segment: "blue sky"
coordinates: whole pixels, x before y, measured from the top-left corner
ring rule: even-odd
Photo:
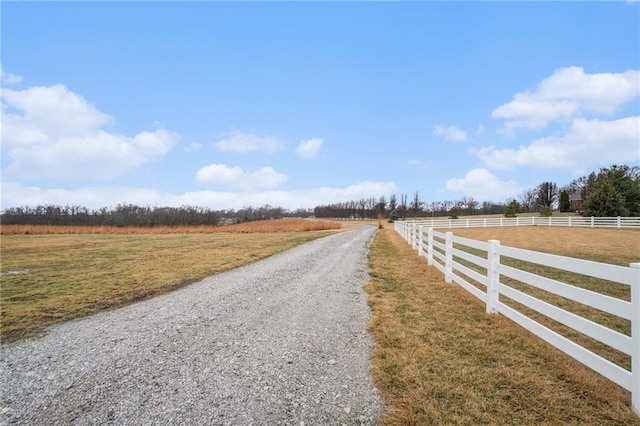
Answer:
[[[43,204],[77,204],[95,208],[123,203],[156,206],[198,205],[219,209],[268,204],[292,209],[333,202],[418,191],[425,202],[471,197],[501,202],[547,180],[563,186],[575,178],[611,164],[637,165],[640,158],[640,3],[630,2],[123,2],[108,3],[73,2],[21,3],[1,3],[2,129],[2,207]]]

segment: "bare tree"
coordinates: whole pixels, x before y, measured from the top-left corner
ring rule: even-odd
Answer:
[[[398,212],[402,220],[406,220],[407,213],[408,211],[407,196],[404,192],[403,194],[402,192],[400,200],[400,204],[398,206]]]
[[[556,203],[558,195],[558,190],[557,185],[553,182],[542,182],[537,189],[537,198],[536,196],[537,205],[542,208],[547,208],[545,207],[553,208]]]
[[[455,202],[448,200],[442,200],[444,201],[440,201],[441,212],[445,215],[449,213],[450,207],[452,207],[454,203]]]
[[[419,192],[415,191],[411,204],[411,210],[413,213],[415,218],[417,218],[419,212],[423,204],[419,197]]]
[[[520,211],[525,212],[532,212],[535,208],[537,196],[537,189],[527,189],[522,192],[518,197],[518,202],[520,207]]]
[[[389,208],[391,211],[396,210],[397,206],[397,199],[395,194],[394,194],[390,196],[389,201]]]
[[[460,200],[458,204],[459,208],[469,215],[473,214],[474,212],[477,208],[479,204],[472,196],[465,196]]]
[[[380,217],[380,216],[384,217],[386,209],[386,205],[387,205],[386,199],[384,196],[380,196],[380,197],[376,206],[377,215]]]
[[[432,218],[434,216],[436,211],[438,211],[440,204],[438,201],[434,201],[429,204],[430,206],[431,214]]]
[[[359,200],[358,201],[358,210],[360,219],[363,220],[365,219],[365,213],[367,205],[367,199],[361,199]]]

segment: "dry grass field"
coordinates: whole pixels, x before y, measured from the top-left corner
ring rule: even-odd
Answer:
[[[310,220],[295,218],[293,219],[285,219],[257,221],[225,226],[185,226],[171,227],[167,226],[149,227],[126,227],[104,226],[97,227],[89,226],[59,226],[37,225],[0,225],[0,234],[5,235],[61,234],[197,234],[220,233],[253,233],[276,232],[301,232],[340,229],[341,225],[335,221]]]
[[[381,422],[386,425],[567,424],[612,425],[640,425],[640,419],[631,412],[629,393],[551,346],[501,315],[486,315],[483,303],[457,285],[444,283],[442,273],[431,267],[387,224],[387,229],[379,231],[370,251],[371,281],[367,286],[373,313],[369,327],[376,343],[373,359],[373,374],[378,388],[388,404]],[[480,240],[499,239],[502,244],[623,265],[638,260],[638,231],[629,231],[531,227],[518,228],[454,230],[454,234]]]
[[[573,257],[625,266],[633,262],[640,262],[640,230],[611,229],[601,228],[574,228],[532,226],[528,227],[508,228],[489,228],[459,229],[453,230],[454,235],[484,241],[495,239],[500,241],[504,245]]]
[[[122,228],[113,229],[119,233],[57,234],[69,230],[39,229],[50,233],[35,234],[32,228],[28,235],[3,235],[0,244],[2,255],[0,301],[0,314],[3,342],[35,334],[49,325],[171,291],[181,286],[208,276],[259,260],[336,231],[332,230],[306,231],[323,222],[283,220],[221,227],[227,232],[150,233],[148,229],[129,229],[130,233],[121,233]],[[327,222],[325,228],[336,228],[335,224]]]

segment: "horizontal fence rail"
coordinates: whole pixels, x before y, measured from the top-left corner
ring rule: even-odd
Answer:
[[[413,223],[417,226],[425,226],[437,229],[471,228],[486,227],[536,226],[580,227],[593,228],[617,228],[640,229],[640,217],[596,217],[564,216],[554,217],[530,216],[528,217],[519,217],[511,218],[501,217],[479,218],[447,219],[426,219],[402,221],[396,221],[394,224]]]
[[[409,222],[395,221],[394,228],[429,264],[443,273],[445,282],[458,284],[484,303],[488,314],[502,314],[575,359],[631,392],[632,406],[635,413],[640,415],[640,263],[633,263],[626,267],[555,255],[501,245],[499,241],[493,240],[485,242],[454,236],[452,232],[440,232],[423,222]],[[630,369],[626,369],[544,325],[522,312],[517,304],[593,339],[630,357]],[[537,269],[553,270],[569,276],[591,277],[609,282],[624,289],[630,296],[630,301],[597,292],[524,270],[514,265],[535,265]],[[606,313],[630,325],[630,333],[626,334],[598,323],[577,313],[541,299],[545,295],[549,295]],[[532,219],[526,218],[528,226],[532,224]],[[502,301],[500,296],[516,303]]]

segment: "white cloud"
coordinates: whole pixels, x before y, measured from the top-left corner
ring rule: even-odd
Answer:
[[[241,132],[231,132],[233,133],[226,134],[224,138],[214,144],[215,148],[221,151],[230,152],[237,152],[241,153],[257,151],[272,153],[282,149],[283,145],[277,138],[269,137],[261,137],[254,135]]]
[[[309,159],[317,157],[321,148],[324,139],[316,138],[312,138],[314,139],[304,140],[300,142],[296,150],[297,156],[304,159]]]
[[[477,128],[476,131],[476,136],[479,137],[483,135],[484,135],[485,131],[485,126],[484,128],[483,124],[479,123]]]
[[[3,70],[1,63],[0,66],[0,82],[4,85],[16,85],[20,83],[22,81],[23,77],[18,75],[13,74],[4,72],[4,68]]]
[[[196,174],[196,179],[198,182],[216,185],[226,185],[235,184],[244,176],[244,171],[239,167],[230,167],[224,164],[212,164],[198,170]]]
[[[246,173],[240,183],[240,188],[250,189],[273,188],[278,186],[285,182],[287,178],[286,174],[276,172],[272,167],[263,167],[251,173]]]
[[[534,129],[543,129],[550,123],[558,120],[563,121],[588,114],[611,116],[617,112],[622,105],[640,95],[640,70],[629,70],[623,73],[610,73],[588,74],[580,67],[558,68],[554,73],[539,84],[534,92],[517,93],[513,100],[494,109],[492,113],[493,118],[507,120],[501,131],[509,133],[519,128]]]
[[[473,169],[466,174],[463,178],[457,178],[449,179],[446,183],[446,188],[466,196],[472,196],[477,199],[482,201],[489,200],[497,201],[516,196],[521,190],[517,183],[511,180],[505,181],[501,180],[486,169]]]
[[[202,168],[196,173],[196,180],[199,182],[219,186],[229,186],[246,190],[252,190],[266,188],[274,188],[285,182],[287,178],[285,174],[276,172],[272,167],[264,167],[253,172],[248,173],[238,166],[230,167],[225,164],[212,164]]]
[[[396,193],[397,189],[393,182],[383,182],[365,181],[342,188],[325,187],[296,191],[233,192],[229,191],[193,191],[180,194],[174,194],[147,188],[125,187],[89,187],[72,190],[66,189],[47,189],[10,182],[2,182],[1,208],[7,208],[27,205],[52,204],[66,205],[71,204],[81,205],[94,209],[116,205],[120,203],[128,203],[145,206],[169,206],[178,207],[182,205],[200,206],[215,209],[238,209],[248,205],[257,206],[268,204],[290,209],[314,207],[318,205],[363,198],[386,196]]]
[[[485,166],[494,169],[509,169],[519,166],[529,166],[571,170],[577,173],[581,173],[591,169],[598,165],[620,163],[626,163],[640,160],[640,117],[630,117],[611,121],[575,119],[566,133],[559,136],[552,136],[538,139],[526,146],[521,146],[516,149],[509,148],[501,149],[493,147],[486,147],[477,151],[477,155],[484,162]]]
[[[153,132],[145,131],[131,137],[109,132],[102,128],[113,122],[113,118],[92,106],[82,97],[69,90],[63,85],[45,87],[33,87],[23,90],[2,89],[2,152],[10,164],[5,171],[11,175],[24,178],[48,177],[84,181],[94,179],[105,179],[123,174],[138,166],[163,156],[170,151],[180,138],[178,134],[159,129]]]
[[[442,137],[448,141],[461,142],[469,140],[466,132],[454,126],[445,127],[440,125],[435,125],[433,131],[434,135]]]

